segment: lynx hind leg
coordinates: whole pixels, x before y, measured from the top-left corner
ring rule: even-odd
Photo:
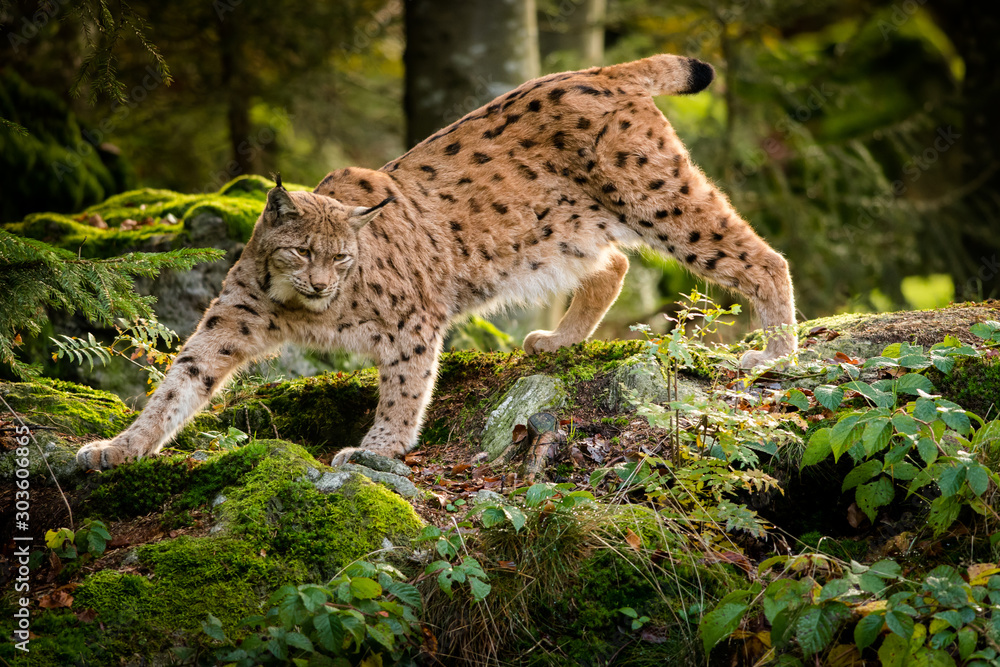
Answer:
[[[756,311],[763,328],[770,333],[765,351],[749,351],[741,359],[740,367],[749,368],[788,355],[796,350],[797,340],[794,331],[777,331],[784,325],[795,325],[795,310],[792,284],[787,261],[754,232],[726,203],[697,219],[691,224],[672,234],[677,239],[664,244],[666,250],[672,254],[686,267],[697,275],[741,294],[749,300]],[[715,201],[723,201],[721,194],[716,194]]]
[[[737,214],[726,198],[689,159],[687,151],[651,98],[636,98],[633,106],[609,123],[606,138],[598,147],[599,169],[595,174],[600,191],[594,195],[647,245],[670,254],[693,273],[746,296],[757,312],[763,327],[770,330],[796,323],[792,284],[786,260],[755,233],[748,223]],[[795,333],[773,333],[764,352],[748,352],[741,361],[742,367],[750,367],[795,352],[796,346]]]
[[[585,277],[574,293],[570,307],[554,331],[539,330],[530,333],[524,340],[523,347],[526,354],[536,354],[540,352],[551,352],[563,347],[584,341],[592,334],[620,293],[629,265],[628,259],[621,251],[615,250],[607,255],[608,259],[601,268]]]

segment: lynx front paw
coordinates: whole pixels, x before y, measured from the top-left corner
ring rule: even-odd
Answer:
[[[361,447],[351,447],[340,450],[334,456],[331,461],[331,466],[336,466],[349,463],[354,454],[361,451],[365,451],[391,459],[399,457],[402,454],[394,448],[388,447],[379,447],[375,445],[364,445],[363,443]]]
[[[127,458],[126,453],[121,447],[115,445],[113,440],[101,440],[89,443],[80,448],[77,453],[76,458],[79,467],[84,471],[109,469],[124,463]]]
[[[766,350],[764,351],[751,350],[745,353],[740,360],[740,368],[747,370],[766,364],[778,359],[782,359],[781,363],[775,365],[776,370],[784,368],[793,363],[788,359],[783,359],[788,354],[778,354]]]
[[[531,355],[537,354],[543,352],[554,352],[563,347],[572,344],[554,332],[542,330],[538,330],[528,334],[524,340],[523,344],[523,348],[526,354]]]

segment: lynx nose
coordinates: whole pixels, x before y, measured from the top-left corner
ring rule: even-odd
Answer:
[[[328,287],[328,283],[323,282],[311,281],[312,286],[315,292],[322,292]]]

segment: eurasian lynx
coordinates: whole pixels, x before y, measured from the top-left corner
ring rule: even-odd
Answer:
[[[415,446],[436,376],[438,358],[449,323],[460,314],[509,302],[532,302],[557,290],[576,289],[571,305],[555,331],[534,331],[523,342],[527,354],[549,351],[587,339],[619,293],[629,262],[619,248],[644,244],[671,255],[692,272],[749,297],[767,329],[794,323],[793,291],[786,261],[760,239],[695,165],[650,95],[696,93],[711,83],[714,71],[703,62],[678,56],[660,55],[631,63],[547,76],[527,83],[447,127],[378,171],[350,167],[329,174],[312,193],[287,191],[279,184],[269,192],[265,208],[243,253],[141,416],[116,439],[85,444],[76,457],[83,468],[112,467],[132,458],[155,454],[239,366],[288,342],[319,349],[338,347],[373,356],[380,372],[380,397],[373,426],[359,447],[392,457]],[[748,367],[795,351],[796,337],[786,330],[772,337],[764,352],[748,352],[741,361]],[[346,461],[354,449],[340,451],[334,462]]]

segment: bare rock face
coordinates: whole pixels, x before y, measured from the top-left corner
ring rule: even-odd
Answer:
[[[566,390],[561,380],[545,375],[532,375],[519,379],[503,397],[497,406],[488,416],[481,436],[481,447],[487,454],[487,459],[493,461],[511,444],[513,430],[516,425],[526,425],[529,417],[535,413],[556,410],[565,404],[567,395]]]

